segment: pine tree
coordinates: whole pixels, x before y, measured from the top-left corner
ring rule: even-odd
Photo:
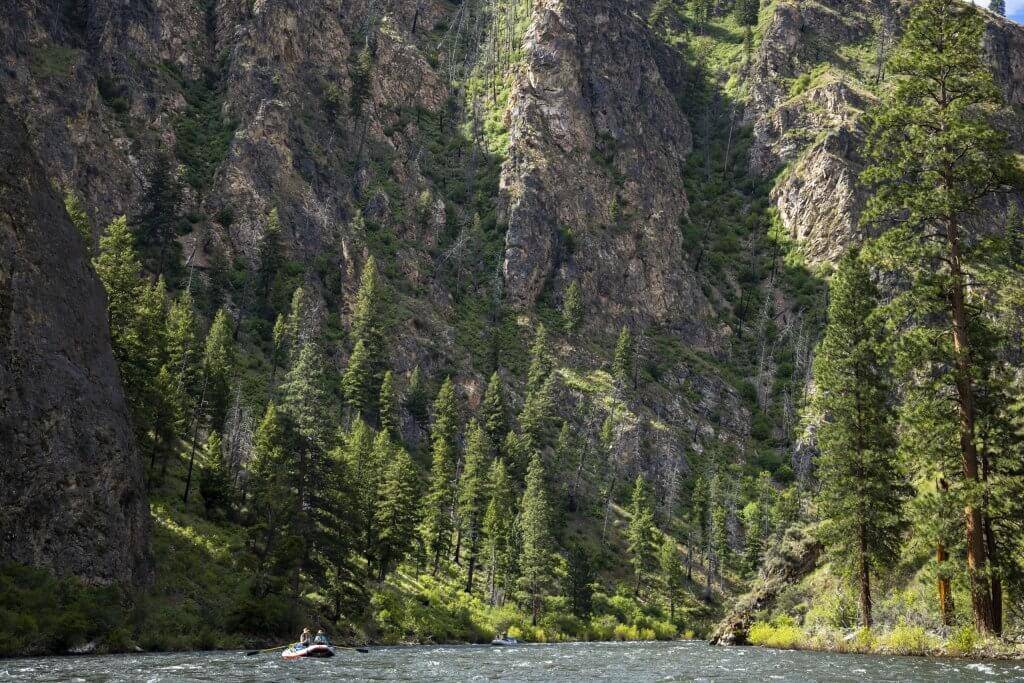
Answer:
[[[579,327],[582,322],[583,316],[583,306],[581,290],[578,282],[573,281],[566,290],[564,297],[562,309],[563,326],[567,333],[575,332]]]
[[[661,583],[665,599],[669,605],[670,620],[674,622],[676,607],[683,592],[685,581],[682,559],[675,539],[667,535],[663,539],[658,555]]]
[[[623,325],[617,342],[613,361],[612,374],[620,388],[633,387],[634,365],[635,361],[632,336],[628,328]]]
[[[393,441],[398,442],[401,438],[401,426],[398,411],[398,399],[393,374],[389,369],[385,374],[380,388],[379,405],[379,420],[381,431],[388,434]]]
[[[760,6],[760,0],[737,0],[735,6],[735,11],[737,20],[740,25],[749,27],[757,25]]]
[[[270,381],[271,389],[274,390],[274,384],[278,370],[287,357],[288,337],[288,327],[286,318],[280,313],[276,319],[272,335],[272,341],[271,362],[272,368]]]
[[[525,477],[531,455],[530,443],[528,438],[515,431],[509,431],[502,446],[502,452],[506,465],[508,474],[514,482],[521,483]]]
[[[874,190],[862,219],[866,225],[892,225],[871,250],[880,268],[894,273],[910,286],[889,306],[901,321],[896,363],[910,382],[901,416],[902,450],[912,453],[911,440],[928,450],[943,423],[955,425],[959,472],[946,469],[948,454],[939,456],[947,477],[954,477],[949,493],[954,496],[985,487],[985,453],[979,452],[978,375],[986,373],[977,343],[980,320],[973,313],[973,300],[986,290],[984,265],[994,245],[968,227],[980,217],[987,198],[1020,186],[1020,174],[1004,136],[989,123],[988,117],[1004,105],[980,48],[985,22],[973,5],[937,0],[916,2],[899,46],[889,60],[889,69],[899,77],[892,92],[870,116],[866,154],[870,164],[861,177]],[[990,554],[985,537],[985,511],[973,495],[965,495],[963,503],[968,572],[976,627],[983,632],[999,632],[996,616],[1002,610],[993,600]],[[928,411],[924,421],[915,418],[930,397],[950,390],[955,397],[953,410]]]
[[[482,424],[487,433],[489,441],[494,449],[500,446],[505,440],[509,427],[502,380],[499,373],[495,371],[491,376],[480,408]]]
[[[431,432],[432,462],[428,490],[424,503],[423,537],[428,552],[432,559],[433,571],[436,576],[440,566],[441,557],[446,557],[451,544],[455,510],[455,496],[457,417],[454,386],[449,377],[442,385],[434,405],[434,421]]]
[[[638,475],[633,488],[630,509],[630,520],[627,535],[628,551],[634,576],[634,595],[640,596],[644,578],[654,562],[654,553],[655,533],[653,511],[647,492],[646,485],[642,475]]]
[[[374,556],[376,507],[379,499],[378,495],[385,469],[391,457],[391,444],[385,435],[374,435],[373,430],[357,415],[343,440],[342,453],[334,455],[344,461],[350,476],[356,510],[355,515],[355,524],[359,538],[359,550],[367,560],[368,565],[372,564]]]
[[[281,242],[281,235],[282,231],[277,208],[272,208],[267,217],[267,225],[257,247],[257,282],[262,303],[265,307],[269,302],[271,290],[283,262],[283,248]]]
[[[528,396],[540,390],[551,374],[554,368],[554,359],[550,350],[545,326],[541,322],[537,328],[530,352],[530,364],[528,372],[526,387],[526,395]]]
[[[170,275],[179,269],[180,249],[175,237],[180,218],[178,211],[181,201],[181,189],[170,155],[162,152],[156,160],[144,201],[147,210],[135,221],[139,238],[139,247],[146,253],[147,269],[159,275]]]
[[[354,411],[365,418],[370,418],[375,401],[374,396],[375,385],[369,352],[363,341],[358,340],[350,357],[347,368],[342,381],[342,388],[348,404]]]
[[[290,541],[299,531],[296,526],[296,514],[298,507],[298,465],[292,453],[283,418],[274,405],[270,403],[254,436],[252,458],[249,464],[251,475],[251,501],[248,507],[253,517],[249,530],[250,538],[259,561],[259,569],[256,582],[266,592],[282,577],[292,576],[297,571],[300,559],[297,546]]]
[[[186,289],[173,303],[167,316],[165,335],[167,342],[167,365],[172,376],[178,385],[177,391],[183,392],[182,401],[177,408],[183,422],[187,411],[187,405],[197,399],[201,379],[199,326],[191,294]]]
[[[231,388],[235,371],[235,346],[233,338],[233,324],[226,311],[222,308],[217,312],[206,338],[203,361],[203,370],[205,374],[206,413],[210,425],[218,429],[223,425],[231,398]]]
[[[474,420],[470,424],[467,430],[467,441],[463,471],[459,481],[458,504],[458,518],[467,556],[467,575],[465,591],[471,594],[473,590],[474,576],[481,546],[483,518],[489,498],[486,463],[491,450],[487,435],[482,426]]]
[[[1001,16],[1006,16],[1006,7],[1005,0],[990,0],[989,6],[989,10]]]
[[[419,475],[408,453],[403,448],[396,448],[386,470],[378,495],[379,503],[375,512],[378,531],[378,545],[380,573],[378,577],[382,582],[391,570],[405,558],[414,540],[416,527],[419,520]]]
[[[316,305],[305,287],[298,287],[293,293],[289,314],[286,320],[281,338],[280,346],[286,350],[289,361],[294,361],[303,347],[310,339],[314,338],[320,326],[317,317]]]
[[[872,316],[879,298],[867,267],[854,252],[846,253],[830,286],[829,323],[813,366],[817,389],[813,404],[823,419],[816,432],[820,451],[817,463],[821,486],[817,506],[824,521],[820,534],[839,566],[859,581],[862,626],[872,625],[870,574],[898,559],[903,524],[904,478],[896,463],[894,421],[890,401],[892,387],[886,361],[879,350],[880,330]]]
[[[593,607],[593,601],[594,583],[596,579],[595,558],[581,545],[574,545],[569,551],[567,559],[567,571],[565,593],[569,600],[572,614],[578,618],[585,619],[590,615]]]
[[[554,406],[554,375],[549,375],[539,388],[527,394],[524,406],[519,418],[522,434],[526,441],[526,447],[530,450],[542,450],[551,444],[556,423],[556,416]]]
[[[125,217],[121,216],[110,223],[99,241],[99,253],[93,260],[93,266],[103,285],[107,295],[110,330],[115,353],[120,361],[138,351],[132,347],[138,342],[129,338],[132,333],[137,300],[144,285],[141,275],[141,264],[135,251],[134,242]]]
[[[231,499],[231,487],[227,469],[225,465],[222,453],[222,441],[218,432],[212,431],[209,435],[204,445],[200,461],[199,491],[203,501],[204,507],[208,515],[218,511],[224,511],[229,508]]]
[[[547,485],[542,461],[539,454],[535,453],[530,462],[526,477],[526,489],[523,495],[521,507],[522,543],[520,587],[526,595],[531,613],[531,624],[536,626],[545,596],[549,594],[554,567],[554,539],[551,532],[551,510],[547,495]]]
[[[64,206],[69,218],[81,236],[87,257],[92,257],[94,250],[94,241],[91,222],[87,213],[78,195],[72,191],[68,190],[64,196]]]
[[[298,436],[309,447],[324,451],[330,444],[330,407],[331,403],[325,356],[318,343],[310,342],[303,346],[293,365],[287,374],[282,385],[282,409],[293,422]]]
[[[488,476],[490,497],[482,523],[483,537],[483,558],[487,564],[488,588],[489,598],[492,605],[500,604],[502,596],[512,583],[515,562],[512,555],[514,543],[513,536],[513,520],[515,516],[515,500],[512,487],[503,460],[499,459],[493,462]]]
[[[419,366],[416,366],[413,371],[410,377],[405,398],[405,402],[406,408],[413,417],[421,423],[425,422],[427,418],[427,411],[429,399],[424,380]]]
[[[365,346],[371,374],[379,386],[384,366],[385,342],[388,324],[387,295],[377,267],[376,261],[371,255],[364,266],[352,316],[352,337],[356,344],[361,341]]]

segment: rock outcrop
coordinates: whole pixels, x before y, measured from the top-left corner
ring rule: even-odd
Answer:
[[[813,537],[809,531],[801,528],[791,528],[765,561],[753,590],[739,599],[725,618],[716,626],[709,639],[713,645],[747,645],[747,634],[758,612],[769,610],[782,590],[805,577],[815,569],[823,549],[821,543]]]
[[[530,308],[548,288],[558,294],[575,279],[611,331],[626,322],[686,327],[690,342],[707,343],[708,332],[701,327],[709,307],[683,257],[679,221],[688,206],[681,170],[692,145],[688,120],[676,99],[687,74],[680,54],[668,53],[631,3],[614,0],[541,0],[534,5],[532,22],[525,39],[525,59],[514,85],[508,113],[511,135],[509,158],[502,177],[502,203],[508,222],[504,269],[506,291],[512,304]]]
[[[107,326],[105,293],[87,261],[83,243],[29,146],[25,128],[6,104],[0,101],[0,557],[76,575],[92,582],[145,583],[151,575],[147,546],[149,520],[139,456],[136,449]]]

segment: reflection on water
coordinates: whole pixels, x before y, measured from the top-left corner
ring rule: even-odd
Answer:
[[[981,662],[764,650],[757,648],[717,648],[698,641],[667,643],[582,643],[522,646],[505,648],[482,646],[393,647],[372,648],[368,655],[342,649],[334,659],[284,662],[276,652],[247,658],[238,652],[131,655],[0,660],[0,681],[164,682],[169,681],[548,681],[562,683],[569,681],[808,681],[833,682],[900,681],[942,682],[971,681],[1024,682],[1024,662]]]

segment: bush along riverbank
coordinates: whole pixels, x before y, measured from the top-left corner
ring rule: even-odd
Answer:
[[[793,618],[779,617],[769,621],[757,621],[751,627],[747,639],[750,644],[778,649],[793,649],[850,653],[922,656],[959,657],[983,659],[1024,659],[1024,645],[982,635],[972,626],[960,626],[944,633],[928,630],[921,626],[902,623],[890,628],[824,629],[809,630],[797,625]]]

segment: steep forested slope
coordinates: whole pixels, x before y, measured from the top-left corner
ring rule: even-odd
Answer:
[[[266,636],[292,625],[291,597],[318,618],[352,624],[389,638],[474,637],[538,612],[567,614],[591,625],[544,621],[547,633],[612,636],[615,622],[644,633],[685,592],[687,607],[673,628],[698,628],[708,612],[694,597],[729,595],[798,514],[809,480],[815,440],[801,422],[815,345],[825,324],[825,279],[842,251],[861,240],[863,112],[877,102],[890,52],[907,14],[906,3],[789,1],[721,3],[632,0],[500,0],[208,1],[189,3],[37,2],[7,8],[0,32],[5,97],[48,179],[62,194],[109,295],[111,329],[131,415],[97,416],[97,424],[135,439],[123,447],[131,468],[144,467],[155,516],[156,612],[187,594],[187,617],[160,613],[161,631],[189,630],[212,613],[215,630]],[[984,44],[1008,103],[1020,105],[1023,32],[991,15]],[[451,595],[478,559],[484,570],[468,606]],[[508,491],[479,493],[474,481],[495,482],[494,459],[507,465]],[[211,561],[219,570],[185,582],[191,562]],[[502,565],[524,543],[531,568]],[[543,469],[545,506],[527,474]],[[308,537],[306,544],[284,545],[275,530]],[[507,548],[486,544],[507,533]]]

